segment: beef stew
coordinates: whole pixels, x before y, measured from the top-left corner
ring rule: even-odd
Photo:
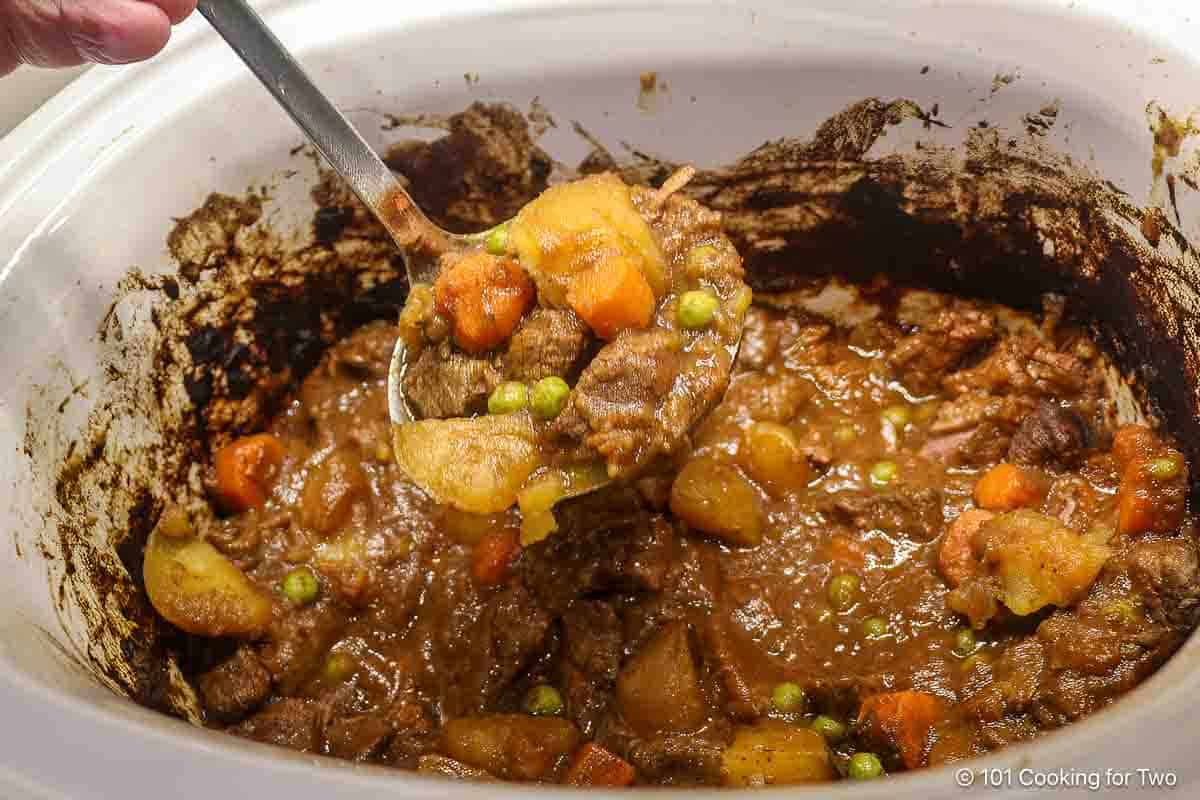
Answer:
[[[866,777],[954,761],[1031,738],[1103,708],[1144,678],[1176,648],[1196,618],[1200,565],[1185,497],[1189,465],[1169,439],[1143,426],[1116,426],[1102,375],[1105,361],[1083,330],[1059,318],[1053,296],[1040,316],[931,291],[898,287],[881,278],[853,288],[834,281],[754,306],[729,391],[671,465],[563,506],[555,536],[522,546],[519,509],[481,516],[436,503],[406,479],[391,458],[385,395],[387,361],[396,326],[372,322],[331,349],[284,412],[263,433],[236,442],[215,458],[214,482],[226,462],[240,463],[254,502],[231,516],[165,514],[147,549],[147,588],[160,613],[186,631],[241,642],[197,682],[212,722],[238,735],[311,752],[475,779],[533,780],[588,785],[669,784],[763,785]],[[811,311],[833,292],[857,297],[854,325]],[[149,576],[169,571],[189,576],[164,593]]]

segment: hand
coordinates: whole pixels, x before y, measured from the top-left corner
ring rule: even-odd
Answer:
[[[169,38],[171,26],[182,21],[195,9],[196,0],[0,0],[0,77],[22,64],[49,67],[73,66],[83,63],[121,64],[147,59],[161,50]]]

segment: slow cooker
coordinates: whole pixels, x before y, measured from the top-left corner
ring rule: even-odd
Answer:
[[[8,599],[0,608],[0,702],[4,710],[0,796],[62,798],[238,795],[307,798],[512,796],[564,789],[453,783],[265,747],[191,725],[177,695],[130,698],[149,670],[187,695],[183,676],[137,651],[139,625],[120,535],[138,513],[138,476],[151,473],[171,443],[145,403],[119,396],[155,370],[156,314],[176,269],[164,245],[172,219],[189,214],[211,192],[263,191],[275,230],[303,230],[316,165],[295,152],[302,137],[230,51],[197,17],[182,27],[166,53],[139,67],[92,69],[0,143],[0,439],[5,451],[0,477],[8,488],[0,558]],[[863,97],[910,98],[922,109],[937,109],[935,125],[915,117],[888,129],[872,157],[932,146],[961,147],[972,129],[1036,139],[1140,208],[1155,208],[1179,232],[1147,256],[1142,273],[1078,259],[1125,372],[1130,407],[1148,402],[1162,413],[1193,459],[1200,451],[1200,336],[1200,266],[1188,242],[1200,241],[1200,157],[1186,120],[1200,121],[1200,16],[1184,2],[926,0],[672,1],[448,0],[439,4],[274,0],[258,4],[268,21],[372,142],[381,149],[394,140],[403,115],[457,112],[474,100],[503,100],[553,116],[540,144],[563,162],[577,162],[590,148],[570,125],[576,120],[599,140],[702,165],[726,163],[768,139],[810,133],[827,117]],[[1200,790],[1200,773],[1189,743],[1199,735],[1200,644],[1194,636],[1162,669],[1111,708],[1057,732],[970,762],[908,774],[870,785],[791,787],[764,792],[858,798],[1018,797],[1037,787],[1115,796],[1135,788],[1144,796],[1190,796]],[[102,480],[66,480],[99,459],[109,463]],[[157,399],[177,410],[187,399],[180,394]],[[640,75],[656,72],[655,91],[648,95]],[[1181,135],[1164,136],[1164,119]]]

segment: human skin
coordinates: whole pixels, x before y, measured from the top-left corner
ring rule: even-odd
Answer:
[[[167,43],[172,26],[182,21],[195,9],[196,0],[0,0],[0,76],[6,75],[22,64],[44,67],[67,67],[84,63],[123,64],[147,59],[159,52]]]

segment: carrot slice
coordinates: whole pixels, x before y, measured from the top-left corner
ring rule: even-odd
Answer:
[[[222,508],[231,513],[241,512],[265,504],[273,480],[277,477],[284,453],[284,448],[277,438],[269,434],[257,434],[240,438],[220,449],[214,457],[214,491]]]
[[[978,560],[975,555],[972,540],[976,533],[984,524],[995,516],[992,512],[980,509],[969,509],[964,511],[950,524],[939,548],[938,561],[939,569],[950,585],[956,587],[976,572]]]
[[[520,551],[518,532],[511,529],[503,529],[486,534],[475,546],[472,555],[472,574],[478,584],[485,586],[494,586],[502,581],[509,567]]]
[[[1125,468],[1117,494],[1118,515],[1117,530],[1119,534],[1133,534],[1150,532],[1165,533],[1175,529],[1183,522],[1187,487],[1186,470],[1181,470],[1180,476],[1164,481],[1155,480],[1148,472],[1148,461],[1134,460]]]
[[[984,509],[995,511],[1009,511],[1033,505],[1039,502],[1044,495],[1046,487],[1038,475],[1030,471],[1008,463],[1001,463],[987,472],[976,485],[974,492],[974,498],[977,505]]]
[[[515,261],[481,252],[471,252],[443,269],[434,286],[435,304],[438,311],[452,320],[454,340],[460,348],[475,355],[494,348],[510,338],[524,314],[534,302],[533,282]]]
[[[1149,487],[1136,479],[1123,478],[1118,493],[1118,514],[1117,531],[1122,534],[1144,533],[1151,530],[1155,525],[1157,506]],[[1126,472],[1137,471],[1136,463]]]
[[[1123,470],[1117,496],[1117,529],[1119,534],[1133,534],[1149,532],[1167,532],[1177,528],[1183,520],[1187,487],[1187,470],[1181,453],[1173,449],[1155,435],[1148,426],[1131,424],[1122,427],[1114,434],[1112,454]],[[1173,462],[1177,467],[1165,475],[1155,476],[1153,464],[1157,461]]]
[[[567,292],[567,302],[585,323],[601,338],[612,339],[622,330],[633,328],[644,328],[650,324],[655,310],[655,295],[642,272],[627,256],[614,255],[573,277]]]
[[[923,765],[931,731],[943,712],[942,703],[937,697],[924,692],[909,690],[876,695],[868,698],[861,705],[857,725],[865,735],[896,749],[907,768],[914,769]]]
[[[569,769],[564,781],[567,785],[578,786],[605,786],[610,787],[627,786],[633,783],[635,776],[634,767],[623,759],[600,746],[590,742],[580,749]]]
[[[1113,455],[1122,468],[1133,462],[1147,459],[1155,448],[1157,440],[1150,428],[1143,425],[1129,424],[1121,427],[1114,433],[1112,451]]]

